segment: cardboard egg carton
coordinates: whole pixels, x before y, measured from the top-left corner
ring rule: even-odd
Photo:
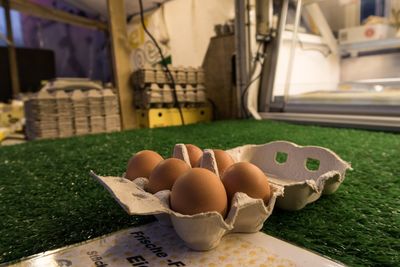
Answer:
[[[105,131],[105,121],[103,116],[91,116],[90,119],[90,132],[93,133],[100,133]]]
[[[99,116],[103,115],[104,108],[103,105],[103,97],[100,91],[98,90],[90,90],[87,95],[88,97],[88,108],[90,116]]]
[[[154,83],[149,86],[147,86],[144,90],[137,93],[135,101],[135,106],[143,108],[148,108],[152,106],[172,105],[174,102],[174,92],[169,84],[164,84],[161,88],[158,84]],[[186,103],[186,97],[185,90],[180,85],[176,85],[176,92],[179,103]]]
[[[187,84],[185,88],[186,100],[187,104],[196,103],[196,90],[191,84]]]
[[[89,118],[85,116],[86,117],[75,117],[73,120],[73,121],[75,132],[77,135],[86,134],[90,132],[89,122]]]
[[[176,66],[176,78],[175,83],[178,84],[184,85],[185,84],[189,81],[187,81],[186,69],[182,66],[178,66],[177,68]]]
[[[174,103],[174,95],[173,90],[169,84],[164,84],[161,93],[162,91],[162,103],[166,104],[170,104]]]
[[[66,117],[72,117],[73,114],[72,109],[71,103],[69,95],[65,92],[61,90],[55,92],[56,105],[57,113],[58,117],[62,116],[63,118],[64,120],[65,118]]]
[[[283,194],[283,188],[274,184],[270,184],[271,192],[271,196],[268,203],[264,203],[263,200],[250,198],[247,194],[239,192],[235,194],[231,202],[227,216],[224,219],[219,212],[208,212],[191,215],[184,215],[174,211],[170,207],[169,199],[171,191],[165,190],[158,192],[154,195],[143,190],[148,182],[147,178],[138,178],[133,181],[120,177],[105,177],[99,176],[91,172],[91,175],[101,183],[113,196],[116,200],[125,210],[129,215],[155,215],[161,224],[171,224],[178,235],[185,243],[189,247],[193,249],[202,251],[211,249],[217,246],[224,235],[237,232],[246,233],[251,233],[259,231],[262,227],[264,222],[271,214],[277,198]],[[201,167],[208,169],[219,176],[216,162],[214,154],[212,150],[205,150],[203,156]],[[173,157],[183,159],[190,166],[189,156],[185,145],[181,144],[177,144],[174,149]]]
[[[197,84],[205,84],[205,73],[203,68],[199,67],[198,69],[197,67],[196,76],[196,80]]]
[[[195,102],[198,103],[203,103],[207,101],[206,92],[206,90],[203,84],[199,84],[196,86],[195,95]]]
[[[135,93],[135,107],[142,109],[147,109],[153,107],[172,107],[175,101],[174,89],[176,93],[179,106],[183,107],[187,105],[190,106],[194,106],[205,103],[207,100],[205,86],[204,88],[205,78],[204,70],[200,67],[200,68],[176,66],[169,65],[169,70],[173,78],[175,87],[174,88],[171,80],[170,80],[169,76],[161,66],[157,65],[156,67],[147,67],[137,70],[132,74],[131,79]]]
[[[30,115],[28,119],[33,120],[48,120],[55,119],[56,107],[56,102],[52,93],[45,91],[40,91],[34,96],[25,103],[25,113]]]
[[[192,67],[187,67],[189,68],[186,68],[187,83],[190,84],[196,84],[197,82],[196,73],[196,69]]]
[[[155,75],[156,83],[161,84],[168,83],[169,81],[167,73],[164,70],[160,65],[157,65],[156,69],[155,70]]]
[[[103,113],[106,117],[109,114],[118,114],[119,112],[119,108],[117,98],[115,94],[110,89],[106,89],[104,90],[103,91],[103,110],[102,115]]]
[[[139,90],[143,89],[148,85],[154,83],[161,85],[165,84],[165,83],[169,84],[173,83],[170,80],[169,76],[166,72],[161,66],[160,64],[155,67],[145,67],[138,70],[132,73],[131,78],[131,82],[135,90]],[[168,68],[174,80],[174,83],[182,85],[189,84],[195,85],[200,83],[205,84],[205,72],[201,67],[197,68],[192,67],[176,66],[169,65]]]
[[[162,104],[163,102],[163,89],[158,86],[158,84],[154,83],[144,89],[141,93],[141,98],[137,98],[137,106],[144,107],[150,107],[150,105],[155,104]]]
[[[116,131],[120,130],[119,113],[119,108],[116,96],[111,89],[85,89],[85,91],[68,87],[67,89],[57,88],[59,89],[43,88],[31,97],[25,102],[26,126],[26,131],[28,139],[65,137],[75,135]],[[118,117],[117,121],[114,117]]]
[[[273,184],[284,188],[284,195],[277,198],[277,207],[287,210],[299,210],[303,208],[308,204],[317,200],[324,194],[331,194],[335,192],[343,181],[345,177],[346,170],[351,170],[351,165],[343,160],[331,150],[322,147],[314,146],[299,146],[293,143],[284,141],[277,141],[261,145],[245,145],[225,151],[231,155],[235,162],[244,161],[252,163],[257,166],[269,177],[269,181]],[[308,161],[313,162],[319,162],[318,169],[309,169],[307,166]],[[286,161],[282,163],[277,162],[277,158],[279,154],[286,155]]]
[[[120,120],[120,116],[117,114],[113,115],[106,115],[104,118],[104,122],[105,131],[107,132],[111,132],[118,131],[121,129]]]
[[[176,84],[175,88],[177,97],[179,103],[182,104],[186,103],[187,100],[185,91],[183,87],[179,84]]]

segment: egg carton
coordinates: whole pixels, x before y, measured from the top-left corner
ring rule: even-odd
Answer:
[[[262,199],[253,199],[246,194],[238,191],[234,196],[231,202],[229,211],[225,219],[217,212],[208,212],[191,215],[184,215],[172,210],[169,203],[170,190],[166,190],[158,192],[154,195],[147,192],[144,189],[148,181],[146,178],[138,178],[133,181],[120,177],[107,177],[99,176],[92,172],[91,175],[101,183],[106,188],[129,215],[155,215],[158,220],[163,224],[171,224],[180,238],[184,241],[187,246],[192,249],[202,251],[213,249],[219,244],[222,237],[227,234],[239,232],[244,233],[251,233],[259,231],[263,226],[263,224],[271,214],[275,204],[276,199],[283,194],[283,187],[272,184],[270,185],[271,191],[271,196],[269,202],[265,204]],[[206,168],[218,175],[218,170],[214,154],[212,150],[205,150],[203,154],[203,159],[200,166]],[[190,162],[186,146],[182,144],[177,144],[174,149],[173,157],[183,159],[190,166]]]
[[[282,141],[276,141],[261,145],[245,145],[225,151],[231,155],[235,162],[243,161],[252,163],[260,168],[269,178],[270,183],[284,187],[284,195],[277,197],[277,207],[287,210],[299,210],[305,207],[306,205],[315,201],[322,195],[334,193],[343,181],[345,177],[346,170],[352,170],[351,165],[343,160],[331,150],[322,147],[314,146],[300,146],[290,142]],[[319,167],[314,170],[307,168],[307,161],[319,162]],[[286,162],[280,163],[276,160],[279,153],[286,155]]]

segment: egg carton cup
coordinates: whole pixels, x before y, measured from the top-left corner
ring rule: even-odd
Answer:
[[[235,162],[243,161],[252,163],[260,168],[269,178],[270,183],[284,187],[284,195],[277,197],[277,207],[287,210],[299,210],[318,199],[323,195],[333,194],[339,187],[345,177],[346,170],[352,170],[351,165],[347,162],[343,160],[331,150],[322,147],[314,146],[300,146],[290,142],[282,141],[276,141],[261,145],[245,145],[225,151],[231,155]],[[306,165],[308,160],[319,161],[319,166],[317,170],[309,170]],[[282,153],[286,154],[286,162],[280,163],[276,160],[278,153]]]
[[[281,186],[271,184],[271,196],[267,204],[260,199],[253,199],[246,194],[241,192],[237,192],[232,199],[228,213],[225,219],[217,212],[208,212],[191,215],[184,215],[174,211],[170,207],[170,190],[166,190],[160,191],[153,195],[145,191],[145,187],[148,182],[147,178],[138,178],[133,181],[121,177],[99,176],[92,171],[90,175],[100,182],[111,194],[129,215],[155,215],[158,220],[163,224],[171,225],[179,236],[190,249],[201,251],[209,250],[216,247],[224,235],[237,232],[246,233],[251,233],[259,231],[263,226],[263,224],[271,214],[277,197],[283,194],[283,190]],[[218,171],[213,150],[204,150],[203,159],[201,166],[210,170],[218,175]],[[189,157],[186,148],[183,144],[177,144],[174,149],[174,157],[179,158],[183,160],[190,165]]]

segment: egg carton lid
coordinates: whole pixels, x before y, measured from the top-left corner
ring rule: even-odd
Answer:
[[[347,170],[352,170],[350,163],[343,160],[335,153],[327,148],[316,146],[300,146],[294,143],[285,141],[275,141],[266,144],[258,145],[246,145],[227,150],[225,151],[231,155],[235,162],[244,161],[252,163],[260,168],[270,179],[271,183],[284,187],[284,195],[277,198],[277,207],[287,210],[298,210],[303,208],[308,204],[317,200],[324,194],[331,194],[335,192],[343,181]],[[310,160],[319,163],[318,169],[314,170],[309,170],[306,163]],[[276,159],[279,153],[286,155],[286,161],[280,164]]]

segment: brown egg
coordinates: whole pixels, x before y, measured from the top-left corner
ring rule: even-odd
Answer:
[[[205,212],[215,211],[220,213],[224,218],[227,211],[227,197],[225,189],[219,177],[218,177],[212,172],[206,169],[200,168],[193,168],[180,177],[178,179],[173,186],[170,197],[171,209],[182,214],[189,215]]]
[[[201,157],[203,152],[200,148],[192,144],[185,144],[189,157],[191,166],[194,167]]]
[[[154,169],[151,173],[149,180],[149,182],[146,187],[147,191],[153,194],[159,191],[166,190],[170,190],[177,179],[186,172],[190,169],[190,166],[182,160],[174,158],[170,158],[160,162]]]
[[[232,165],[233,163],[234,165],[234,161],[230,155],[224,151],[219,149],[213,149],[220,177],[221,176],[222,176],[226,169]],[[198,160],[197,165],[197,167],[200,167],[202,157]]]
[[[148,150],[144,150],[135,154],[129,161],[127,166],[127,170],[125,174],[125,178],[132,180],[137,179],[135,178],[142,177],[149,178],[152,171],[163,159],[159,154],[153,151]]]
[[[268,203],[271,194],[268,179],[262,171],[256,166],[248,162],[240,162],[234,164],[227,169],[221,179],[225,187],[229,199],[230,201],[236,192],[241,192],[245,193],[250,197],[258,199],[263,199],[264,203]]]

